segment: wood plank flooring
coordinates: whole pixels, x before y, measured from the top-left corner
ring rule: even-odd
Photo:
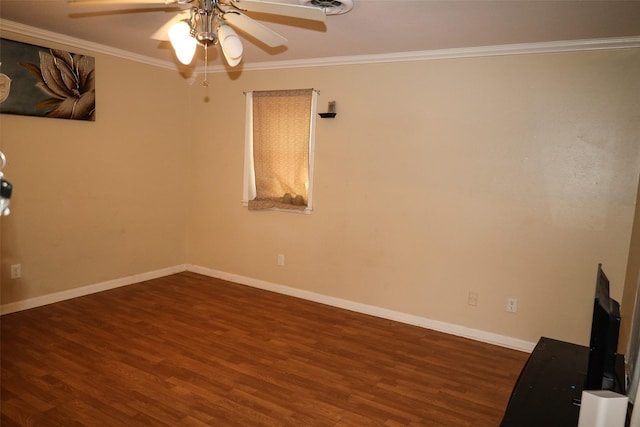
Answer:
[[[2,426],[429,426],[498,426],[518,375],[528,354],[373,317],[189,273],[183,273],[8,315],[1,317],[0,421]]]

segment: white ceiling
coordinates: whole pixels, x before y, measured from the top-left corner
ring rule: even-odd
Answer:
[[[640,1],[592,1],[510,0],[500,1],[478,0],[354,0],[354,9],[343,15],[327,16],[327,25],[263,14],[250,15],[290,40],[286,48],[269,48],[244,35],[244,65],[282,61],[311,61],[319,58],[352,57],[490,46],[615,38],[632,38],[636,44],[640,39]],[[168,43],[149,39],[150,35],[173,16],[179,8],[164,6],[161,0],[158,5],[96,6],[68,6],[65,0],[0,0],[0,17],[6,29],[9,21],[119,50],[173,66],[175,61]],[[223,66],[218,46],[209,50],[209,65]],[[284,3],[298,4],[298,0],[269,0]]]

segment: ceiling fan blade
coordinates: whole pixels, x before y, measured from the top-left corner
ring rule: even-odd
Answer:
[[[165,41],[169,40],[168,32],[169,28],[181,20],[188,19],[190,14],[189,10],[186,10],[179,13],[168,21],[166,23],[150,36],[151,39]]]
[[[130,4],[172,4],[177,2],[179,0],[67,0],[67,4],[75,6],[100,5],[116,5],[121,4],[125,5]]]
[[[242,14],[234,12],[229,12],[223,15],[224,20],[236,28],[256,38],[270,47],[276,47],[285,45],[288,40],[282,36],[265,26],[250,18]]]
[[[286,16],[323,22],[325,22],[326,15],[324,13],[321,9],[313,7],[289,4],[268,2],[256,0],[230,0],[231,4],[235,7],[241,10]]]

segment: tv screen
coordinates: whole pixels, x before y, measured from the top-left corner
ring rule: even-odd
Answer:
[[[616,362],[618,339],[620,324],[620,304],[611,298],[609,292],[609,281],[600,264],[599,263],[597,276],[592,321],[586,383],[585,390],[607,390],[620,391],[621,385],[616,376]]]

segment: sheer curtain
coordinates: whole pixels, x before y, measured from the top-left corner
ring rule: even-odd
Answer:
[[[311,89],[297,90],[259,91],[246,93],[245,162],[245,168],[243,201],[251,209],[266,209],[311,210],[312,195],[313,161],[317,92]]]

